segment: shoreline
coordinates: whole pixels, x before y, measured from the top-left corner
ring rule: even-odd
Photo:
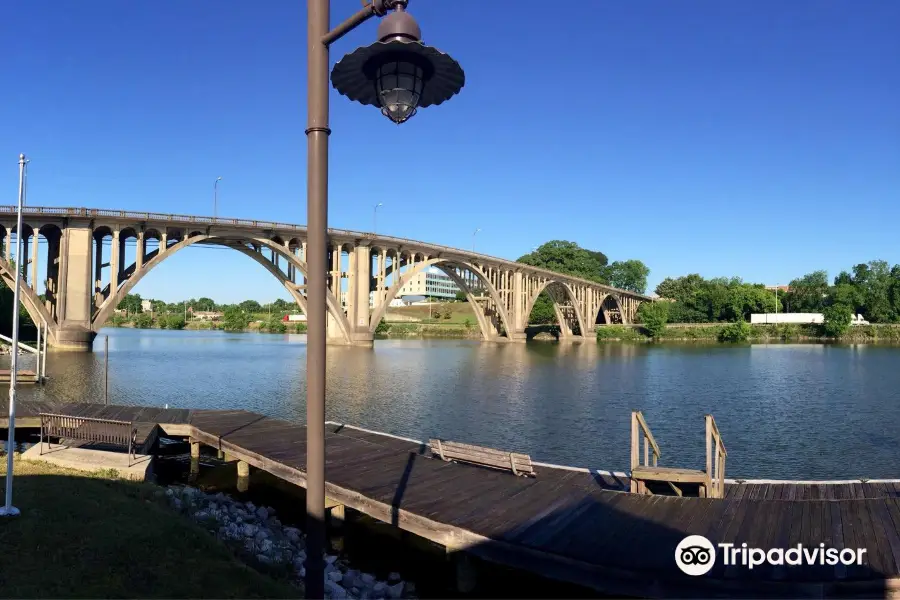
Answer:
[[[819,335],[814,330],[816,326],[751,325],[751,332],[746,341],[730,343],[718,340],[719,332],[729,324],[725,323],[669,324],[659,337],[653,338],[648,335],[640,324],[630,325],[610,325],[596,326],[594,334],[597,343],[644,343],[655,344],[678,343],[691,343],[717,345],[724,344],[790,344],[794,343],[817,344],[851,344],[900,345],[900,325],[886,324],[862,326],[855,326],[851,332],[838,338]],[[397,322],[387,324],[386,330],[376,332],[375,339],[457,339],[482,340],[480,329],[457,324],[430,324]],[[104,328],[182,331],[226,331],[230,333],[253,333],[279,335],[303,335],[307,331],[288,327],[286,331],[268,331],[255,326],[240,330],[228,330],[218,327],[196,327],[187,326],[182,329],[169,329],[157,327],[139,328],[130,323],[121,325],[106,324]],[[549,331],[543,331],[528,340],[538,342],[559,342],[555,335]]]

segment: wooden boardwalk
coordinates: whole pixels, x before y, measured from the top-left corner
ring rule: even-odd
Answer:
[[[883,483],[833,484],[732,484],[723,500],[635,495],[614,490],[628,483],[582,470],[536,466],[536,478],[520,478],[508,473],[434,459],[421,443],[345,426],[328,425],[326,443],[327,495],[337,502],[456,550],[463,550],[489,560],[585,586],[610,594],[654,597],[723,594],[731,596],[893,596],[900,587],[900,487]],[[167,435],[188,436],[300,486],[305,486],[305,427],[245,411],[208,411],[70,404],[53,406],[55,412],[157,423]],[[802,544],[807,547],[867,548],[864,565],[760,566],[753,569],[716,562],[709,574],[695,578],[681,574],[674,562],[675,546],[688,534],[704,535],[714,543],[746,544],[764,549]],[[46,408],[23,403],[20,416],[35,415]]]

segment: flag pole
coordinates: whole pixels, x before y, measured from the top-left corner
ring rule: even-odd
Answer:
[[[19,314],[20,270],[22,266],[22,236],[23,224],[22,213],[25,191],[24,183],[25,179],[26,159],[24,154],[19,155],[19,186],[16,236],[17,240],[12,322],[12,337],[9,400],[9,409],[7,451],[7,471],[5,481],[5,504],[0,510],[0,516],[16,516],[20,514],[19,509],[12,505],[13,477],[13,462],[15,447],[15,410],[19,341]]]

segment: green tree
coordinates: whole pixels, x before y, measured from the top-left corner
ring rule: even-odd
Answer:
[[[192,300],[192,306],[195,310],[199,311],[210,312],[215,310],[216,306],[215,302],[211,299],[207,297],[202,297],[196,300]]]
[[[557,324],[557,320],[552,299],[546,291],[542,291],[539,295],[535,302],[531,312],[529,316],[528,323],[532,325]]]
[[[845,333],[850,326],[852,318],[851,308],[847,304],[837,303],[826,307],[822,310],[824,319],[822,329],[825,335],[832,337],[839,337]]]
[[[776,305],[775,295],[760,284],[745,283],[739,278],[727,278],[723,277],[706,280],[696,273],[675,279],[667,278],[657,286],[656,293],[661,297],[675,300],[669,308],[669,322],[710,322],[748,320],[753,313],[774,312]]]
[[[749,324],[742,320],[740,320],[723,327],[719,334],[719,340],[723,342],[733,343],[744,342],[748,340],[752,330]]]
[[[275,315],[273,315],[263,323],[259,329],[267,331],[270,333],[280,333],[282,334],[286,332],[287,328],[283,320]]]
[[[662,298],[672,299],[681,302],[687,302],[695,296],[705,283],[704,278],[698,274],[691,274],[677,278],[668,277],[659,283],[654,292]]]
[[[645,293],[647,285],[647,278],[650,273],[650,269],[640,260],[633,259],[624,261],[616,261],[604,268],[605,278],[611,286],[641,294]]]
[[[167,329],[178,330],[184,329],[186,323],[183,315],[179,314],[170,314],[165,318]]]
[[[867,320],[876,323],[883,323],[892,321],[894,317],[893,307],[891,306],[890,293],[892,285],[891,270],[887,262],[882,260],[874,260],[867,263],[862,263],[853,267],[853,284],[858,288],[863,300],[862,313]]]
[[[602,253],[581,248],[576,242],[553,240],[542,245],[534,251],[519,258],[518,262],[553,271],[568,274],[603,283],[607,283],[603,269],[608,263],[608,258]]]
[[[277,311],[280,313],[284,313],[292,310],[296,305],[281,298],[277,298],[272,304],[273,311]]]
[[[243,331],[247,329],[251,320],[251,315],[240,306],[230,306],[224,311],[222,323],[225,331]]]
[[[238,305],[244,311],[248,313],[255,313],[262,312],[262,307],[258,301],[252,300],[245,300]]]
[[[164,301],[158,300],[151,300],[152,311],[157,314],[162,314],[167,312],[167,305]]]
[[[789,306],[792,312],[811,312],[816,313],[821,312],[825,304],[829,289],[827,272],[823,270],[818,270],[791,281],[789,285],[790,291],[786,293],[783,300],[785,304]]]
[[[383,318],[377,326],[375,332],[377,334],[386,334],[390,330],[390,326]]]
[[[467,302],[468,300],[467,295],[464,291],[460,290],[457,290],[455,296],[456,300],[462,302]]]
[[[151,328],[153,324],[153,320],[149,313],[138,313],[133,319],[133,323],[136,328],[146,329],[147,328]]]
[[[453,314],[452,307],[450,304],[444,304],[443,307],[442,316],[444,320],[449,320],[451,319]]]
[[[140,294],[127,294],[119,304],[117,308],[120,310],[125,310],[129,314],[137,314],[142,312],[142,300]]]
[[[637,315],[646,330],[653,338],[657,338],[662,334],[665,329],[668,318],[670,303],[665,301],[659,301],[655,302],[643,302],[638,309]]]
[[[116,327],[120,327],[126,324],[128,320],[123,314],[115,313],[109,318],[108,323],[111,326]]]

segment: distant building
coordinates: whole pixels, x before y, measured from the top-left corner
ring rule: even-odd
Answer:
[[[449,299],[455,299],[457,293],[460,289],[452,279],[440,270],[432,267],[418,273],[409,280],[399,291],[398,296],[404,298],[412,296],[419,297],[427,297]]]
[[[395,297],[389,304],[389,307],[400,307],[407,306],[411,303],[399,297]],[[347,292],[345,291],[340,293],[340,299],[342,307],[346,308],[347,300]],[[375,304],[375,291],[369,293],[369,308],[374,308]]]
[[[213,311],[194,311],[190,309],[193,320],[206,321],[216,321],[220,320],[223,316],[223,312]]]
[[[145,299],[141,301],[141,308],[143,312],[152,312],[152,301],[150,300]]]
[[[765,289],[772,291],[786,292],[790,292],[790,286],[788,285],[778,285],[774,286],[765,286]]]

